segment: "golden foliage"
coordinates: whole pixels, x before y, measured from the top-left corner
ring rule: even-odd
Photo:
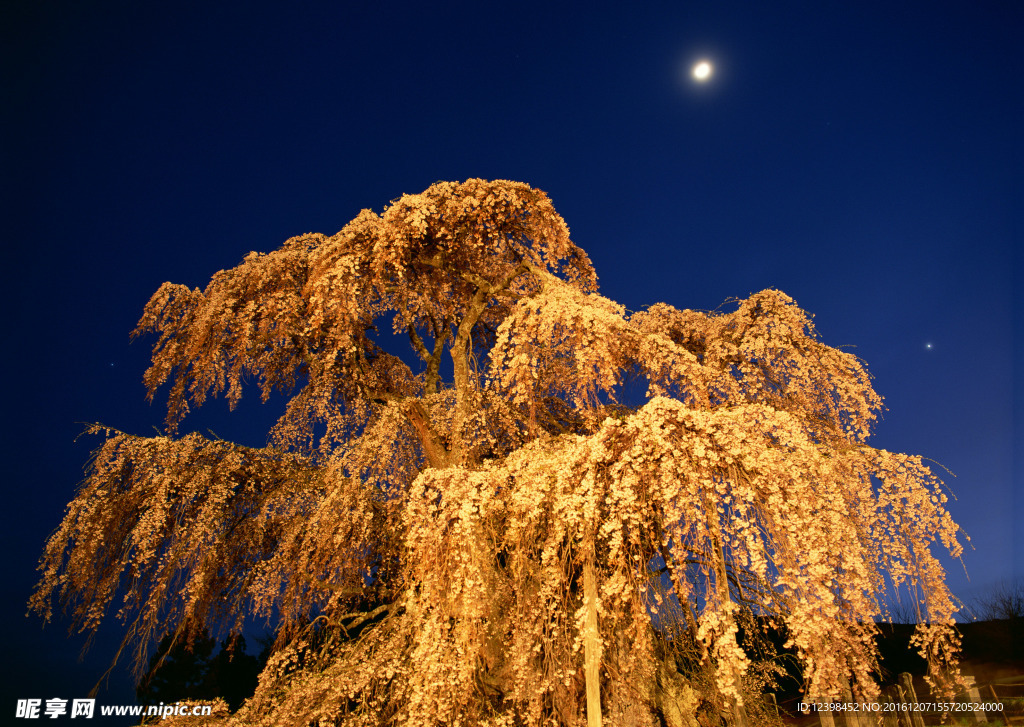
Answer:
[[[687,639],[702,655],[719,698],[739,709],[752,661],[737,640],[741,613],[763,615],[784,628],[803,667],[810,699],[837,695],[848,676],[859,696],[874,696],[875,627],[886,589],[908,587],[924,610],[918,644],[938,674],[955,673],[954,605],[931,545],[961,551],[938,481],[919,458],[875,449],[865,444],[881,403],[860,360],[819,342],[807,314],[779,290],[761,291],[724,313],[704,313],[658,304],[634,314],[597,294],[594,269],[543,192],[515,182],[468,180],[401,197],[380,215],[366,210],[334,236],[306,234],[215,275],[204,292],[165,283],[149,301],[136,332],[158,334],[145,380],[150,396],[169,383],[168,436],[147,439],[111,431],[42,558],[42,578],[30,606],[49,619],[54,598],[70,609],[78,627],[93,631],[123,591],[118,611],[141,663],[150,640],[171,628],[185,634],[203,624],[238,625],[247,614],[263,617],[277,630],[276,646],[254,697],[225,723],[271,725],[577,725],[585,713],[583,570],[590,557],[597,573],[603,711],[614,724],[693,724],[696,696],[680,676],[672,650]],[[264,449],[175,434],[188,409],[220,394],[235,404],[251,379],[266,400],[275,390],[291,396]],[[416,367],[383,349],[376,335],[385,326],[409,339]],[[647,382],[647,401],[638,407],[619,401],[626,379]],[[451,357],[450,379],[442,375],[443,355]]]

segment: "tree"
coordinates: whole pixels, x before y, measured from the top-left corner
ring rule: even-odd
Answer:
[[[982,620],[995,620],[1024,621],[1024,582],[1018,580],[1011,582],[1001,581],[996,584],[984,595],[975,599],[974,610]]]
[[[216,640],[205,631],[193,636],[192,642],[177,640],[171,635],[165,636],[160,642],[156,651],[150,659],[147,674],[137,683],[136,692],[139,703],[153,705],[162,702],[169,704],[183,700],[211,701],[215,699],[223,699],[231,710],[237,709],[255,690],[264,659],[247,654],[244,636],[236,636],[223,640],[220,650],[215,654]]]
[[[145,380],[150,397],[168,383],[167,435],[145,438],[94,426],[108,434],[63,522],[46,546],[32,607],[49,619],[55,599],[70,609],[79,628],[94,629],[123,589],[122,617],[141,663],[154,636],[265,617],[277,636],[254,697],[230,719],[232,724],[452,725],[629,724],[693,724],[694,696],[678,670],[680,644],[689,643],[712,677],[704,697],[718,699],[733,722],[742,723],[750,658],[736,637],[744,613],[782,628],[801,663],[810,699],[838,695],[845,675],[861,697],[874,696],[875,618],[887,588],[908,587],[924,612],[916,642],[940,678],[956,665],[955,609],[932,545],[961,552],[939,483],[920,458],[872,448],[865,442],[882,404],[858,358],[819,342],[807,314],[780,291],[766,290],[738,302],[731,312],[704,313],[657,304],[635,314],[596,293],[596,272],[543,192],[515,182],[468,180],[401,197],[379,215],[365,209],[336,235],[306,234],[215,275],[204,291],[166,283],[150,299],[135,334],[158,334]],[[237,404],[245,385],[289,398],[263,449],[177,432],[184,415],[215,395]],[[415,366],[385,349],[386,326],[410,343]],[[624,386],[647,385],[643,403],[627,401]]]

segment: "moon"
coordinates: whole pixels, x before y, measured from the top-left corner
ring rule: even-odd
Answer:
[[[691,72],[692,77],[699,82],[706,82],[711,76],[713,72],[713,66],[708,60],[701,60],[694,65]]]

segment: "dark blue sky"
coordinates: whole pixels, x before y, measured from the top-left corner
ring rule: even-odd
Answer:
[[[17,0],[0,10],[2,225],[8,331],[1,364],[9,387],[3,420],[5,511],[3,613],[6,645],[25,655],[20,675],[4,687],[4,711],[13,696],[83,696],[111,657],[106,638],[76,666],[77,641],[65,642],[61,624],[45,629],[23,615],[44,538],[58,524],[95,441],[74,441],[81,422],[96,421],[144,435],[161,423],[163,408],[145,404],[141,381],[150,343],[127,341],[149,295],[165,280],[203,286],[214,272],[305,231],[335,232],[358,213],[443,179],[508,178],[545,189],[596,266],[604,294],[635,310],[658,301],[704,310],[767,287],[779,287],[813,315],[825,343],[853,348],[867,363],[889,408],[873,444],[931,457],[952,471],[953,513],[976,547],[949,569],[954,592],[969,600],[1002,579],[1024,576],[1020,362],[1022,358],[1021,245],[1024,6],[1017,2],[751,2],[595,3],[389,3],[374,11],[342,3],[64,2]],[[218,402],[195,423],[230,438],[256,436],[231,420],[272,421],[250,397],[232,418]],[[687,70],[700,56],[710,58],[717,70],[708,84],[694,84]],[[121,668],[111,677],[111,694],[132,700]]]

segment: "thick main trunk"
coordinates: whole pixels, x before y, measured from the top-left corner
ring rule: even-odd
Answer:
[[[470,368],[469,349],[473,329],[487,305],[488,291],[483,288],[478,288],[471,301],[464,317],[460,323],[450,349],[453,365],[453,375],[456,399],[451,438],[450,463],[456,465],[468,465],[471,458],[470,448],[464,440],[464,427],[472,412],[472,408],[476,402],[471,395],[475,388],[475,382]]]

